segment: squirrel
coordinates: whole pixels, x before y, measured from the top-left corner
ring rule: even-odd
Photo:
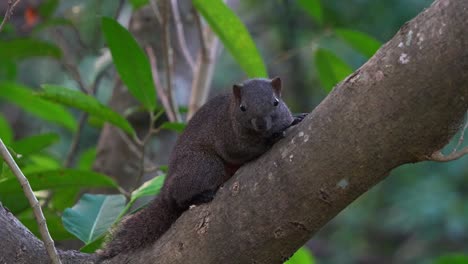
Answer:
[[[233,85],[232,92],[225,93],[217,96],[210,100],[196,112],[178,139],[170,157],[168,173],[160,193],[147,207],[135,214],[123,220],[111,236],[112,238],[98,254],[103,259],[111,258],[120,253],[128,253],[145,247],[151,244],[164,234],[182,213],[191,206],[209,202],[213,199],[217,189],[233,175],[239,167],[265,153],[273,144],[284,136],[284,132],[287,128],[300,122],[307,114],[301,114],[294,117],[281,98],[281,80],[278,76],[272,79],[251,79],[239,84]]]

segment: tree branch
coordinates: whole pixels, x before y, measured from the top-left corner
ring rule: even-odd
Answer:
[[[10,18],[13,13],[13,11],[15,7],[20,1],[21,0],[8,0],[8,4],[7,9],[5,13],[4,17],[0,25],[0,32],[2,31],[4,26]]]
[[[52,263],[55,264],[61,264],[61,261],[59,257],[55,248],[54,242],[51,237],[48,230],[45,218],[42,211],[40,204],[35,196],[27,178],[24,175],[9,152],[1,139],[0,140],[0,153],[4,160],[18,180],[33,210],[34,215],[39,228],[39,231],[43,240],[48,254]]]
[[[111,263],[150,263],[157,259],[159,263],[213,263],[281,263],[290,256],[322,227],[355,199],[385,178],[392,169],[406,163],[420,161],[446,144],[456,132],[468,107],[468,14],[466,10],[468,3],[464,0],[439,0],[409,23],[405,24],[392,40],[387,43],[360,69],[337,86],[313,112],[270,151],[257,160],[242,167],[234,177],[221,188],[213,201],[184,213],[166,234],[151,247],[129,255],[118,255]]]

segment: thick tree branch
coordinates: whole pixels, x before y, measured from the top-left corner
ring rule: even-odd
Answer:
[[[51,261],[47,254],[43,243],[39,240],[8,211],[0,204],[0,263],[5,263],[28,264],[32,263],[37,264],[49,264]],[[79,252],[70,250],[68,251],[59,251],[58,252],[63,264],[70,263],[81,263],[85,264],[90,263],[94,263],[94,256],[87,254],[83,254]]]
[[[168,232],[151,247],[128,256],[117,256],[111,263],[152,263],[156,260],[160,263],[281,263],[338,213],[358,197],[386,177],[392,169],[403,164],[422,160],[445,145],[459,128],[464,114],[468,107],[468,3],[464,0],[440,0],[401,28],[394,38],[382,47],[373,58],[334,89],[324,101],[300,124],[270,151],[257,160],[245,166],[221,189],[211,203],[197,207],[183,214]]]

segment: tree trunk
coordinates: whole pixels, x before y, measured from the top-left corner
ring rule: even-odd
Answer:
[[[257,160],[242,167],[230,181],[225,184],[211,203],[196,207],[183,214],[166,234],[150,247],[128,255],[119,255],[107,263],[244,263],[282,263],[329,221],[359,196],[386,177],[392,169],[406,163],[422,161],[445,145],[457,130],[468,105],[468,2],[464,0],[439,0],[407,24],[364,65],[336,87],[318,107],[300,124],[289,131],[288,136]],[[6,243],[1,245],[3,250],[17,251],[19,247],[36,261],[46,254],[35,250],[39,245]],[[7,229],[7,234],[0,233],[3,237],[24,236],[25,230]],[[4,262],[11,263],[16,254],[0,255]],[[0,208],[0,227],[12,219],[5,219]]]

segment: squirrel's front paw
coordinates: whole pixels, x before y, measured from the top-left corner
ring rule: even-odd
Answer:
[[[301,114],[294,115],[294,119],[292,123],[291,122],[291,126],[297,125],[299,123],[309,114],[307,113],[299,113]]]

